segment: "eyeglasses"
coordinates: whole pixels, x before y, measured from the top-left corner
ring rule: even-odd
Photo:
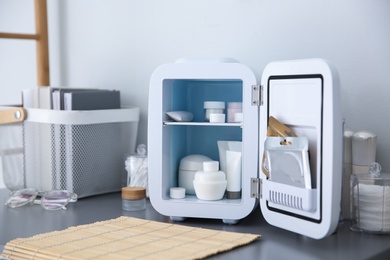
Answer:
[[[24,189],[12,192],[11,192],[9,197],[5,203],[8,207],[15,208],[23,206],[27,204],[40,204],[44,209],[49,210],[57,210],[62,209],[66,210],[66,205],[70,202],[77,202],[77,194],[70,192],[66,190],[54,190],[46,192],[39,192],[34,189]]]

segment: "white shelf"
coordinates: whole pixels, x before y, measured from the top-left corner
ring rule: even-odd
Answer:
[[[200,122],[177,122],[169,121],[165,121],[164,120],[163,125],[169,125],[186,126],[229,126],[238,127],[242,127],[242,124],[240,123],[218,123]]]
[[[220,200],[216,200],[210,201],[200,200],[194,195],[188,195],[186,194],[185,198],[181,199],[173,199],[169,198],[166,200],[172,203],[193,203],[198,204],[196,203],[211,204],[224,204],[235,205],[239,205],[243,202],[242,201],[241,199],[228,199],[224,198]]]

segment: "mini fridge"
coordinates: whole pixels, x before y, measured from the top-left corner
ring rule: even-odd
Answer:
[[[247,216],[254,210],[260,210],[265,219],[269,224],[316,239],[324,238],[335,231],[339,222],[342,179],[342,152],[343,124],[341,111],[339,81],[337,71],[324,59],[312,59],[271,62],[266,66],[259,84],[252,70],[243,64],[228,59],[214,60],[184,60],[162,65],[153,72],[150,82],[148,128],[149,174],[149,195],[152,206],[160,213],[178,221],[188,218],[199,218],[220,219],[227,224],[234,224]],[[237,199],[224,199],[212,201],[200,200],[194,195],[186,195],[181,199],[171,199],[170,188],[178,186],[178,175],[180,160],[186,156],[194,154],[204,155],[216,161],[220,161],[217,142],[222,140],[242,142],[241,173],[241,196]],[[299,136],[307,138],[310,161],[310,187],[298,187],[270,180],[262,171],[263,157],[270,116],[276,118]],[[215,123],[205,122],[204,101],[242,102],[242,122]],[[189,111],[193,116],[192,120],[184,122],[171,120],[166,113],[172,111]]]

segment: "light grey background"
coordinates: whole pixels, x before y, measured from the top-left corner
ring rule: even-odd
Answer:
[[[250,67],[259,81],[264,68],[269,61],[318,57],[331,61],[339,71],[341,82],[342,106],[347,128],[353,130],[370,130],[378,135],[377,161],[381,163],[385,171],[390,172],[390,143],[389,132],[390,126],[388,101],[390,94],[389,74],[390,70],[390,0],[369,1],[365,0],[323,1],[296,0],[292,1],[271,0],[145,0],[139,1],[113,0],[109,1],[97,0],[69,1],[49,0],[48,4],[51,75],[51,85],[57,86],[115,88],[121,91],[122,104],[141,107],[141,116],[138,143],[147,143],[147,115],[149,79],[154,69],[161,64],[172,62],[181,57],[231,57]],[[0,39],[0,104],[20,103],[20,89],[36,86],[35,63],[35,46],[34,42]],[[33,1],[19,0],[0,0],[0,31],[34,32]]]

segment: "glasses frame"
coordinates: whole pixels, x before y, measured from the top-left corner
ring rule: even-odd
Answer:
[[[9,197],[5,203],[5,205],[11,208],[16,208],[21,207],[28,204],[32,205],[33,204],[37,204],[41,205],[44,209],[52,211],[61,209],[66,210],[66,206],[71,202],[76,202],[78,198],[76,193],[71,192],[66,190],[55,190],[40,192],[36,190],[31,188],[26,188],[28,189],[17,190],[10,193]],[[59,195],[67,194],[63,198],[59,198]]]

